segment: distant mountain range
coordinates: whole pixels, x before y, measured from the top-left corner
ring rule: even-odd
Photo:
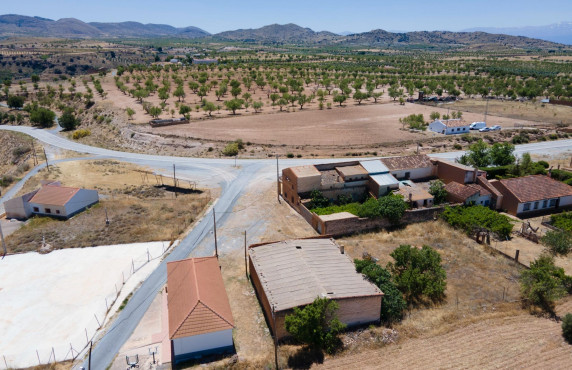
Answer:
[[[136,22],[105,23],[99,22],[87,23],[74,18],[65,18],[57,20],[9,14],[11,15],[0,15],[0,37],[23,36],[32,36],[66,38],[159,38],[163,37],[186,38],[203,38],[208,40],[233,41],[252,43],[343,45],[390,47],[414,45],[455,46],[475,48],[500,47],[513,48],[537,48],[541,49],[568,48],[554,42],[526,37],[478,31],[474,32],[426,31],[408,32],[390,32],[379,29],[367,32],[342,35],[326,31],[317,32],[291,23],[283,25],[274,24],[255,29],[242,29],[222,32],[212,35],[208,32],[196,27],[177,28],[169,25],[159,24],[144,24]]]
[[[30,36],[53,37],[78,38],[153,37],[178,37],[193,38],[209,36],[209,33],[199,28],[195,27],[176,28],[170,25],[156,24],[143,24],[136,22],[106,23],[95,22],[87,23],[74,18],[63,18],[56,21],[50,19],[9,14],[10,15],[0,15],[0,36]]]
[[[479,31],[491,33],[497,33],[541,39],[563,44],[572,45],[572,22],[564,22],[545,26],[514,27],[510,28],[496,28],[488,27],[474,28],[463,30],[468,32]]]

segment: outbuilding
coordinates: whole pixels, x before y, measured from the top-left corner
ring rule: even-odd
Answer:
[[[317,297],[335,300],[340,305],[336,314],[341,321],[349,326],[362,325],[379,322],[383,293],[373,284],[368,281],[360,274],[356,272],[353,262],[344,254],[344,250],[332,238],[308,238],[253,245],[248,248],[250,276],[269,326],[279,339],[289,336],[285,328],[285,317],[293,312],[294,307],[303,307],[312,303]]]
[[[460,119],[441,120],[437,119],[429,124],[429,129],[434,132],[447,135],[468,133],[470,130],[470,125],[464,121]]]
[[[169,334],[171,342],[171,357],[174,364],[212,354],[233,352],[234,348],[232,332],[234,327],[234,322],[227,294],[224,285],[217,257],[189,258],[188,259],[167,263],[167,291]]]

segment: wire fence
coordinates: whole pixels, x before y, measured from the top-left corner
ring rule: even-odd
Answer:
[[[159,245],[148,248],[146,252],[132,258],[131,263],[118,273],[113,286],[108,288],[110,293],[106,294],[100,302],[91,319],[82,324],[83,328],[73,335],[68,336],[66,343],[46,344],[27,353],[22,353],[15,355],[3,355],[0,359],[0,369],[9,369],[52,364],[58,362],[72,361],[75,365],[85,358],[89,351],[90,343],[95,343],[101,333],[100,329],[106,325],[111,316],[127,302],[129,295],[136,287],[139,281],[133,281],[129,279],[151,262],[163,257],[178,242],[163,242]]]

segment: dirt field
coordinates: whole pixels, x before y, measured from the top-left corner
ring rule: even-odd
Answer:
[[[22,192],[37,188],[41,179],[46,178],[61,181],[63,186],[75,186],[100,190],[100,200],[98,204],[68,220],[63,221],[45,217],[35,217],[26,222],[24,226],[6,239],[9,253],[20,253],[37,250],[41,245],[43,238],[56,249],[164,240],[174,240],[199,216],[210,199],[209,193],[197,190],[183,189],[177,195],[169,188],[155,186],[155,179],[145,178],[136,166],[112,161],[63,162],[48,173],[46,169],[32,178],[26,185]],[[106,213],[111,223],[106,225]]]
[[[321,111],[317,110],[305,110],[288,113],[264,114],[249,116],[224,118],[192,123],[188,125],[173,126],[152,129],[152,132],[167,135],[174,135],[196,138],[231,141],[240,138],[246,142],[279,145],[357,145],[402,142],[434,137],[443,138],[443,136],[432,132],[415,133],[403,129],[398,120],[411,114],[423,114],[428,122],[431,111],[437,111],[447,115],[447,107],[429,107],[423,105],[390,103],[361,106],[350,104],[344,107],[335,107]],[[512,127],[516,122],[525,123],[525,121],[489,116],[488,124]],[[482,113],[467,113],[462,116],[468,123],[482,120]]]
[[[26,135],[4,131],[0,131],[0,194],[3,194],[18,178],[23,176],[34,166],[33,151],[34,145],[38,151],[41,150],[39,145],[37,145],[36,141]]]

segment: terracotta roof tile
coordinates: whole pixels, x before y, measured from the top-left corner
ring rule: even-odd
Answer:
[[[48,205],[59,206],[65,206],[68,201],[81,189],[78,188],[66,187],[51,185],[46,185],[39,189],[38,191],[30,201],[31,203],[35,203]]]
[[[491,192],[484,187],[478,184],[467,184],[466,186],[479,191],[481,196],[491,195]]]
[[[169,318],[169,335],[172,339],[234,328],[234,323],[230,306],[217,259],[216,257],[205,257],[188,259],[167,263],[168,314]]]
[[[480,189],[476,189],[453,181],[445,185],[445,190],[450,194],[459,199],[465,200],[470,197],[478,193]]]
[[[394,171],[398,170],[422,168],[431,167],[433,164],[430,158],[426,155],[412,155],[410,156],[405,156],[386,158],[382,158],[381,160],[390,171]]]
[[[572,187],[561,182],[543,175],[532,175],[523,177],[499,180],[521,203],[567,196],[572,196]]]

